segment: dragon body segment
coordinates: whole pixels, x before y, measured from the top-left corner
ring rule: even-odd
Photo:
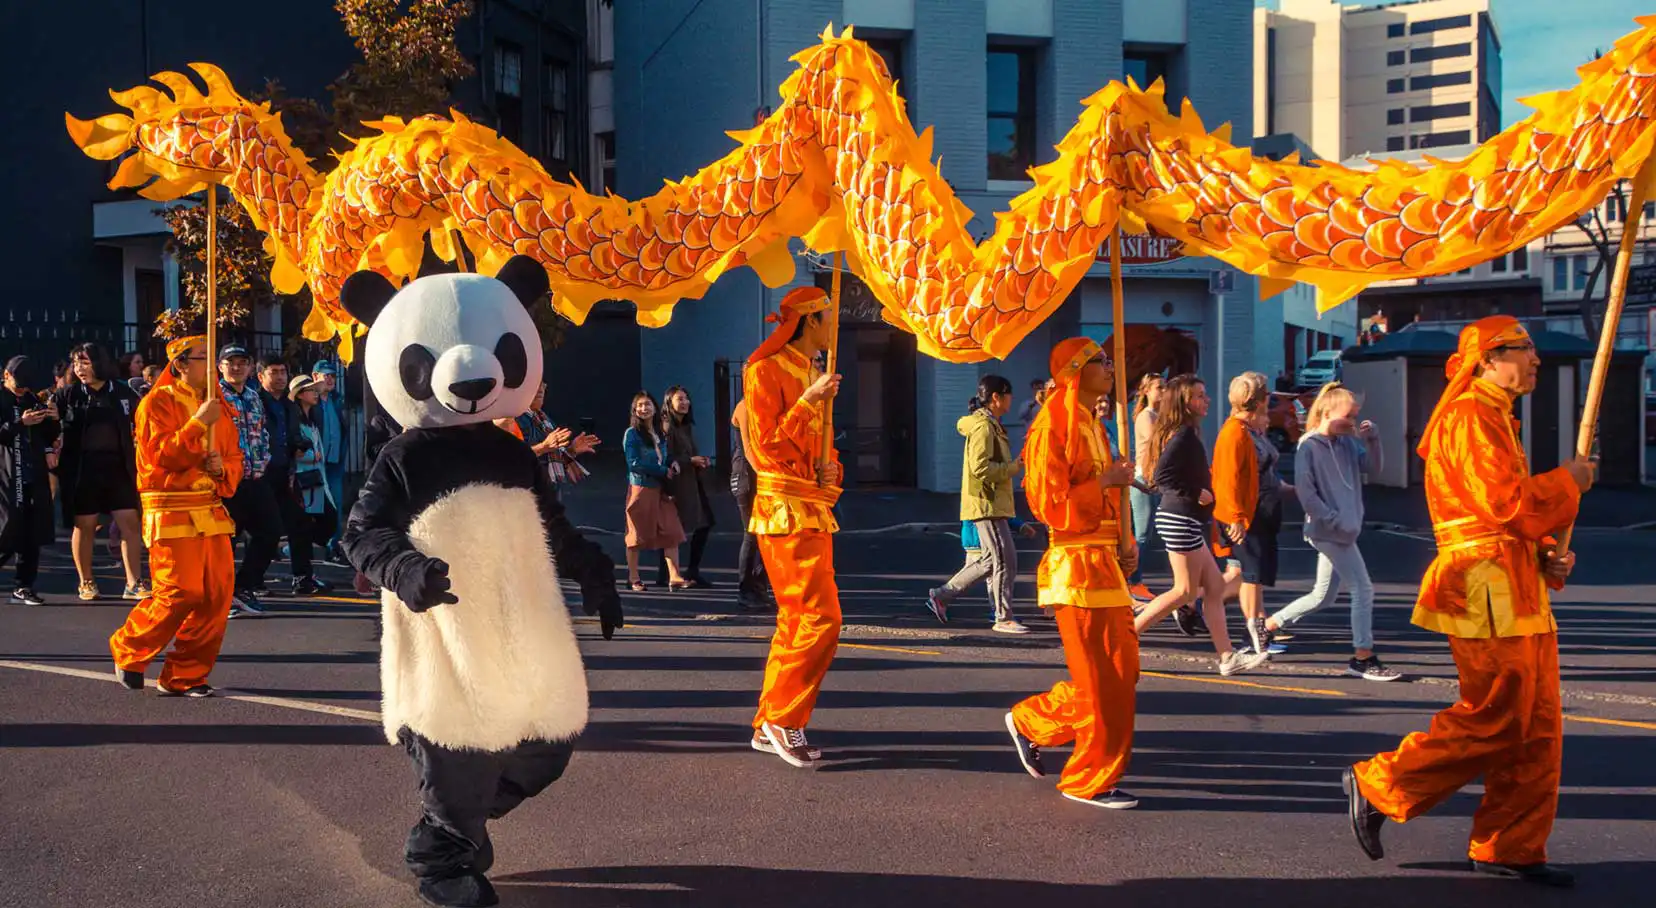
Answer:
[[[192,64],[208,92],[176,72],[155,76],[171,95],[146,86],[111,95],[132,113],[67,121],[72,138],[90,157],[125,158],[111,183],[165,201],[222,182],[268,235],[276,289],[291,293],[308,283],[316,301],[305,334],[319,340],[356,333],[337,301],[343,279],[365,267],[402,279],[416,273],[427,236],[440,256],[452,261],[458,234],[487,272],[513,254],[531,255],[547,267],[558,311],[579,323],[598,299],[631,300],[643,325],[665,325],[677,301],[700,298],[727,269],[746,265],[774,286],[792,278],[791,237],[819,252],[840,252],[881,301],[888,320],[915,334],[924,353],[961,363],[1004,355],[1073,291],[1118,223],[1132,233],[1151,228],[1183,241],[1188,254],[1212,256],[1264,279],[1267,293],[1293,280],[1313,283],[1326,309],[1375,281],[1446,273],[1501,254],[1555,230],[1601,199],[1618,180],[1640,175],[1656,141],[1656,17],[1581,72],[1577,88],[1535,100],[1536,112],[1455,163],[1433,161],[1426,167],[1383,160],[1370,172],[1261,159],[1229,143],[1227,127],[1210,134],[1187,103],[1177,117],[1166,110],[1160,87],[1113,83],[1091,97],[1052,162],[1032,169],[1033,186],[999,215],[993,235],[975,243],[964,227],[971,217],[932,161],[930,135],[916,135],[881,59],[848,31],[794,57],[800,68],[782,85],[782,104],[723,158],[635,203],[559,182],[514,145],[459,115],[378,122],[324,177],[292,146],[268,105],[249,103],[212,65]]]

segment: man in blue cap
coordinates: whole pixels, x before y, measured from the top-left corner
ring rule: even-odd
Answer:
[[[265,475],[272,460],[272,439],[267,425],[266,412],[256,383],[250,382],[252,362],[248,349],[237,341],[221,346],[218,360],[221,396],[230,405],[228,412],[235,429],[243,459],[242,479],[232,496],[224,502],[238,530],[249,535],[237,573],[230,617],[255,617],[264,613],[258,596],[265,591],[265,575],[279,548],[282,530],[279,502]]]
[[[339,397],[336,393],[337,367],[332,360],[319,360],[313,365],[312,372],[319,394],[319,405],[325,477],[333,500],[344,512],[344,423]],[[348,564],[339,546],[340,536],[344,528],[345,520],[339,520],[334,536],[326,542],[327,560],[340,565]]]

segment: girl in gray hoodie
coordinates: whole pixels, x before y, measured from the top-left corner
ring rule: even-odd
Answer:
[[[1316,583],[1311,591],[1266,620],[1266,637],[1334,602],[1343,586],[1350,586],[1351,626],[1355,653],[1345,672],[1349,675],[1375,681],[1397,681],[1402,675],[1383,665],[1373,652],[1373,586],[1357,542],[1364,523],[1363,474],[1382,469],[1382,454],[1377,428],[1370,421],[1357,422],[1360,407],[1354,395],[1339,382],[1324,385],[1308,412],[1308,431],[1301,439],[1296,452],[1294,486],[1306,515],[1304,532],[1306,540],[1318,553]]]

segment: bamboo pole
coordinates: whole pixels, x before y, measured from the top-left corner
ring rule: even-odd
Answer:
[[[1110,241],[1111,284],[1113,311],[1113,353],[1115,388],[1115,413],[1119,454],[1125,459],[1131,460],[1127,413],[1128,390],[1126,385],[1124,295],[1121,256],[1122,237],[1119,219]],[[1121,550],[1125,552],[1132,527],[1130,484],[1122,488],[1118,522],[1121,539]]]
[[[216,184],[209,183],[207,187],[207,271],[205,340],[207,357],[209,362],[205,400],[215,400],[218,395],[217,355],[217,295]],[[209,446],[213,443],[214,426],[207,426],[206,433]]]
[[[1646,186],[1656,174],[1656,155],[1644,164],[1634,181],[1625,217],[1608,298],[1576,442],[1576,457],[1585,459],[1592,455],[1604,389],[1625,303],[1632,259],[1638,237],[1640,218],[1646,196]],[[1573,530],[1573,522],[1559,537],[1558,552],[1560,556],[1568,554]]]
[[[456,230],[451,230],[450,241],[453,247],[455,254],[455,261],[457,268],[460,273],[468,273],[469,270],[465,258],[465,246],[460,231]]]
[[[829,310],[829,336],[826,354],[826,375],[836,375],[839,334],[841,299],[843,253],[837,251],[834,255]],[[822,442],[817,477],[818,487],[826,485],[827,466],[832,458],[834,433],[833,426],[834,396],[823,400],[821,422]]]

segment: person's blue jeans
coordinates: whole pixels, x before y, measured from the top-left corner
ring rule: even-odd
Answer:
[[[1134,534],[1139,550],[1139,563],[1129,580],[1131,584],[1142,584],[1143,566],[1148,549],[1148,544],[1153,534],[1153,516],[1160,496],[1142,491],[1135,486],[1129,489]]]
[[[324,470],[326,482],[337,512],[341,515],[333,535],[327,542],[326,547],[331,550],[339,542],[346,524],[345,518],[349,512],[343,497],[345,466],[342,462],[325,464]]]
[[[1373,618],[1374,590],[1363,558],[1357,545],[1315,540],[1308,540],[1318,554],[1316,580],[1312,590],[1272,616],[1279,626],[1287,628],[1309,614],[1334,602],[1343,585],[1349,586],[1351,602],[1351,629],[1354,650],[1371,650],[1373,646],[1372,624]]]

